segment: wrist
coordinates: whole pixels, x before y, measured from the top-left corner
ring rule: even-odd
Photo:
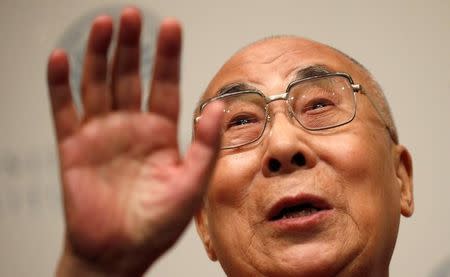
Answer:
[[[121,276],[143,276],[152,263],[155,259],[146,259],[145,255],[126,255],[126,258],[113,261],[113,259],[109,262],[92,260],[81,257],[74,251],[66,244],[62,255],[58,263],[55,276],[59,277],[84,276],[91,277],[114,276],[120,277]]]
[[[109,276],[108,272],[102,272],[99,268],[92,264],[82,260],[71,253],[67,253],[69,252],[65,250],[59,261],[57,267],[55,276],[60,277],[70,277],[81,276],[94,277]]]

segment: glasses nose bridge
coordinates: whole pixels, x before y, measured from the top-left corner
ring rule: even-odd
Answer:
[[[269,110],[269,104],[276,101],[284,100],[288,106],[286,111],[289,116],[292,116],[292,113],[289,107],[288,100],[289,93],[287,92],[282,92],[282,93],[265,97],[266,99],[266,103],[267,121],[270,122],[272,118],[271,113]]]
[[[266,105],[268,105],[273,102],[276,101],[283,100],[287,100],[288,98],[288,93],[286,92],[282,92],[282,93],[274,95],[268,96],[266,96]]]

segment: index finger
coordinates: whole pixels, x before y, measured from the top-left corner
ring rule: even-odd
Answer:
[[[54,125],[58,142],[71,135],[78,127],[79,121],[75,106],[72,99],[69,81],[69,66],[67,54],[62,49],[56,49],[51,54],[48,61],[47,72],[47,79],[50,99],[51,103]]]

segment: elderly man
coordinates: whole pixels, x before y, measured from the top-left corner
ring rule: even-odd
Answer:
[[[388,106],[378,85],[360,64],[329,46],[297,37],[277,37],[256,42],[238,52],[227,61],[210,83],[195,114],[193,142],[183,158],[179,153],[176,139],[179,102],[178,98],[181,27],[175,20],[167,19],[161,23],[148,112],[140,112],[141,92],[139,73],[139,54],[140,14],[135,8],[127,8],[122,13],[117,47],[111,68],[108,67],[107,52],[112,32],[112,19],[106,16],[98,17],[93,23],[87,47],[82,83],[83,118],[78,118],[70,94],[67,56],[62,50],[55,50],[49,58],[48,80],[59,153],[66,222],[65,248],[57,270],[59,276],[110,275],[141,276],[178,238],[194,214],[200,237],[211,260],[218,260],[227,276],[387,276],[399,226],[400,215],[409,216],[413,213],[412,165],[409,153],[398,141],[397,134]]]

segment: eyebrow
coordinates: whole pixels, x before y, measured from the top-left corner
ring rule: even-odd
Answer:
[[[231,93],[243,91],[252,90],[257,90],[256,88],[246,83],[242,82],[237,82],[239,83],[234,83],[227,85],[220,89],[216,95],[218,96]]]
[[[304,79],[307,78],[321,76],[335,72],[325,65],[321,64],[315,64],[298,70],[295,74],[294,80]],[[247,83],[243,82],[239,82],[235,83],[229,84],[219,89],[215,96],[219,96],[231,93],[250,90],[258,90],[256,87],[252,86]]]
[[[296,72],[295,77],[296,75],[295,80],[308,78],[313,77],[321,76],[336,72],[325,65],[321,64],[316,64],[301,69]]]

